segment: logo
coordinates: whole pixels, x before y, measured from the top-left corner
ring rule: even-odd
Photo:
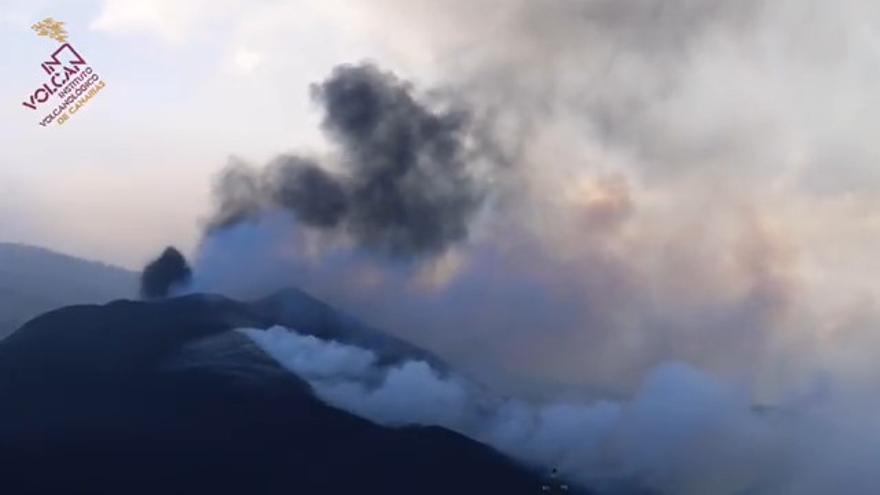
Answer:
[[[37,32],[38,36],[48,37],[57,41],[60,43],[67,43],[68,34],[64,28],[64,22],[56,21],[51,17],[45,19],[42,21],[33,25],[32,29]]]
[[[61,126],[78,112],[87,104],[106,86],[105,82],[86,60],[68,41],[68,34],[63,23],[52,18],[47,18],[31,26],[38,36],[49,38],[62,44],[39,65],[43,72],[43,82],[24,99],[21,104],[27,110],[39,112],[40,118],[39,125],[45,127],[54,122]]]

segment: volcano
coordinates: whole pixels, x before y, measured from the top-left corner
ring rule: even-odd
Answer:
[[[328,405],[317,398],[308,383],[280,366],[236,328],[266,329],[280,324],[311,336],[370,348],[383,361],[418,358],[441,370],[446,366],[438,357],[358,321],[293,288],[256,302],[244,303],[218,296],[200,294],[146,302],[122,300],[103,305],[80,305],[54,310],[30,321],[0,343],[0,461],[3,493],[77,493],[100,494],[214,493],[430,494],[476,493],[540,494],[542,481],[537,474],[484,445],[441,427],[385,427]]]

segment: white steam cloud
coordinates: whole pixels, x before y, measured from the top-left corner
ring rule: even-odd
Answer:
[[[377,63],[410,82],[419,101],[450,100],[469,110],[473,125],[464,139],[492,160],[464,165],[488,191],[464,238],[423,259],[389,260],[364,251],[346,232],[314,230],[287,213],[270,213],[205,238],[195,259],[194,288],[254,298],[291,284],[435,353],[478,382],[528,401],[494,399],[467,380],[441,375],[416,363],[384,371],[362,361],[361,379],[313,380],[324,398],[380,421],[442,423],[525,459],[558,465],[579,478],[628,479],[675,494],[876,494],[880,428],[871,412],[878,410],[880,327],[880,208],[877,201],[880,118],[880,9],[874,1],[728,0],[377,0],[358,21],[364,32],[387,33],[403,63]],[[281,62],[286,46],[275,41],[267,54]],[[428,393],[432,407],[408,402]]]
[[[675,363],[661,366],[649,373],[630,399],[621,401],[591,400],[539,403],[501,397],[460,375],[438,371],[425,362],[415,360],[381,367],[375,354],[369,350],[303,335],[280,326],[266,330],[250,329],[240,330],[284,367],[309,382],[318,397],[332,405],[385,425],[434,425],[449,428],[490,445],[519,460],[535,466],[559,468],[563,474],[582,484],[611,491],[624,485],[679,495],[792,494],[808,495],[840,492],[862,494],[874,493],[877,479],[871,464],[853,462],[864,449],[866,435],[876,435],[876,430],[856,432],[847,427],[846,419],[827,413],[836,406],[828,397],[804,397],[800,403],[768,410],[755,409],[746,395],[689,366]],[[852,458],[835,457],[843,448],[855,450]]]

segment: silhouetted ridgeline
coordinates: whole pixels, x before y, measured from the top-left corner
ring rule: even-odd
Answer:
[[[55,310],[31,321],[0,344],[0,452],[4,493],[88,493],[92,494],[147,493],[303,493],[342,494],[369,493],[396,494],[539,494],[542,479],[492,449],[451,431],[434,427],[386,428],[325,404],[312,394],[308,384],[281,368],[235,328],[265,328],[279,323],[312,334],[371,345],[386,359],[426,353],[334,313],[330,308],[298,291],[288,291],[255,304],[243,304],[217,296],[194,295],[151,302],[119,301],[103,306],[78,306]]]
[[[87,303],[101,303],[120,298],[133,297],[137,290],[137,275],[126,270],[57,253],[41,248],[16,244],[0,243],[0,338],[4,337],[31,318],[49,310],[68,305]]]

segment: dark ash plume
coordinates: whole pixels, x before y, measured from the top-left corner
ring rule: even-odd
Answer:
[[[241,222],[258,216],[262,210],[262,190],[258,172],[252,168],[238,161],[232,161],[221,173],[214,185],[214,195],[218,201],[217,210],[208,224],[207,231],[211,232],[224,229],[235,225]]]
[[[192,277],[192,272],[185,258],[176,248],[168,246],[164,251],[161,256],[147,265],[141,275],[141,296],[145,299],[154,299],[166,297],[172,289],[188,283]]]
[[[312,88],[315,98],[326,106],[324,129],[339,142],[345,151],[344,162],[353,174],[349,228],[366,246],[398,254],[440,250],[447,244],[466,237],[468,220],[479,202],[479,197],[462,161],[465,116],[460,113],[436,114],[412,98],[410,85],[372,66],[339,66],[327,81]]]
[[[271,189],[271,198],[274,203],[297,213],[299,219],[306,224],[322,227],[336,227],[347,213],[348,207],[347,193],[339,180],[326,172],[313,162],[297,157],[280,157],[268,168],[265,174],[268,185]]]
[[[209,232],[226,228],[256,217],[267,210],[282,209],[292,211],[303,224],[326,229],[339,228],[351,235],[361,246],[389,255],[408,256],[441,251],[450,244],[466,237],[470,218],[481,202],[482,196],[464,160],[468,118],[463,112],[436,112],[414,98],[411,85],[369,64],[337,67],[326,81],[312,86],[312,97],[326,109],[322,127],[339,147],[339,159],[345,173],[335,175],[326,171],[316,162],[293,156],[279,157],[260,173],[236,163],[226,170],[216,186],[219,208],[209,226]]]

